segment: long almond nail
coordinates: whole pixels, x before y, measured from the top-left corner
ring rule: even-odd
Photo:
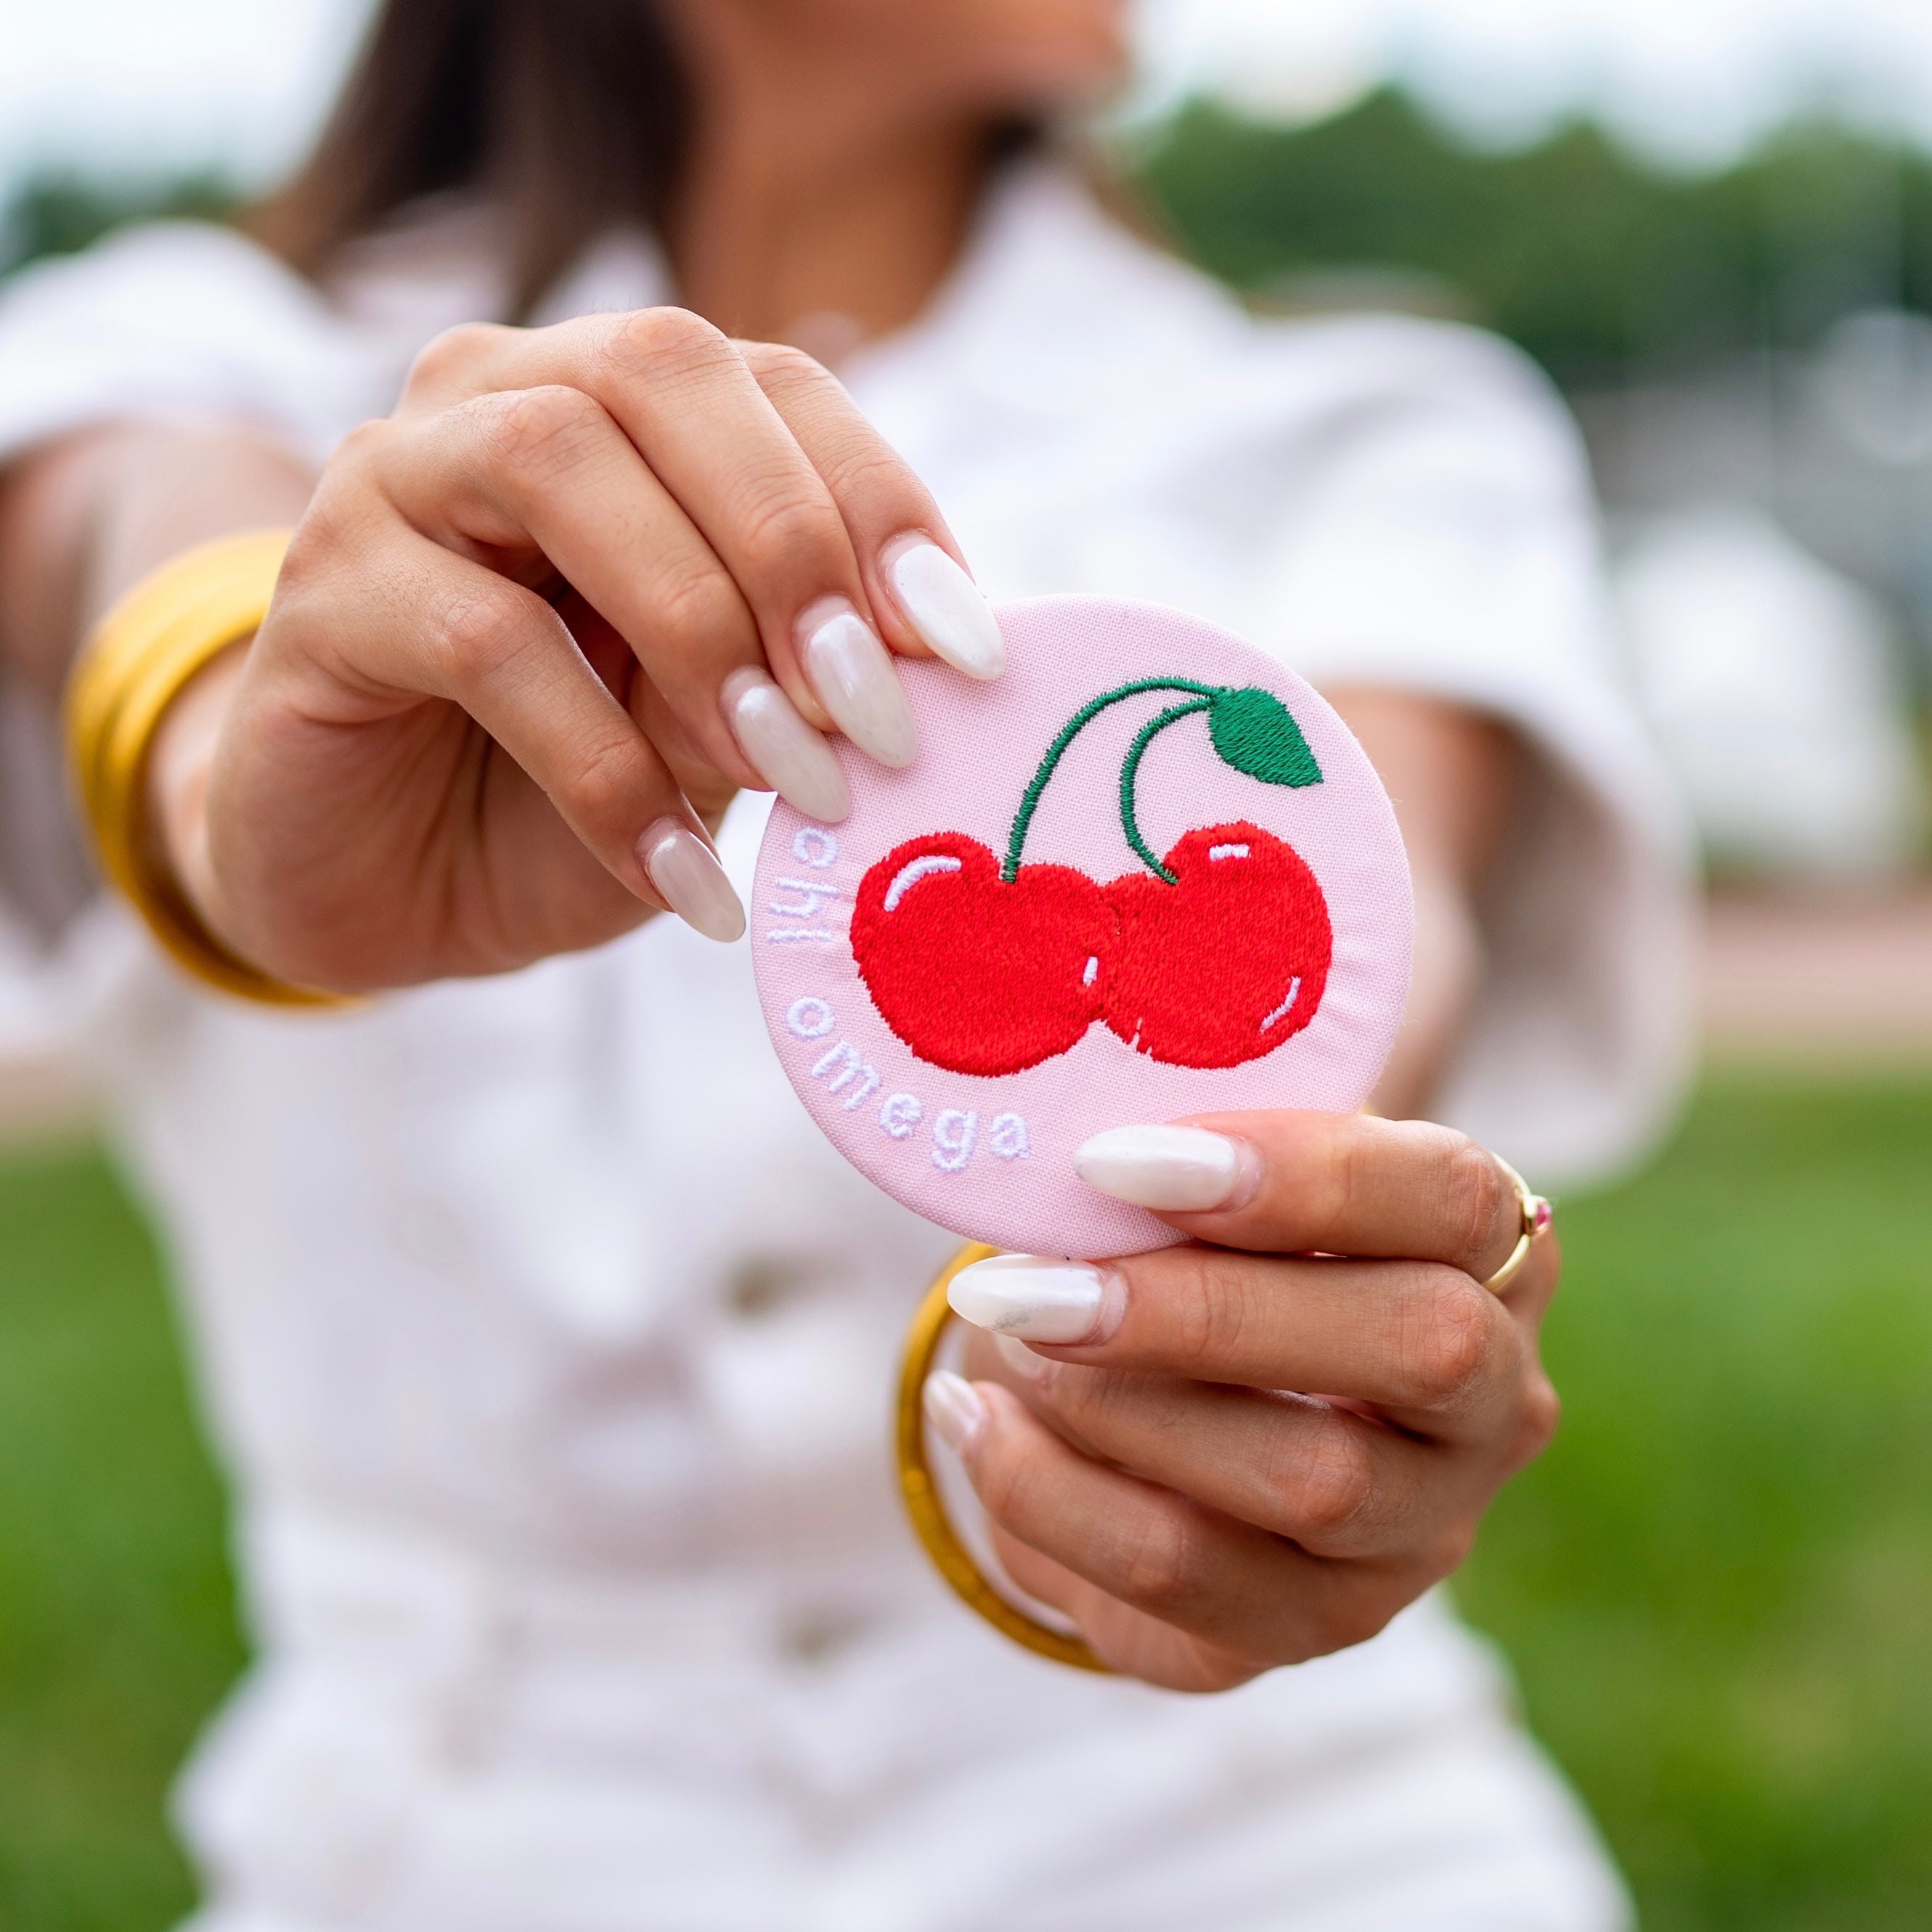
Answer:
[[[968,1453],[985,1426],[988,1414],[985,1402],[970,1384],[956,1375],[941,1370],[928,1376],[922,1392],[923,1412],[932,1429],[954,1453],[962,1456]]]
[[[1087,1141],[1074,1154],[1075,1169],[1086,1184],[1111,1197],[1158,1212],[1208,1212],[1240,1205],[1259,1181],[1259,1156],[1246,1143],[1201,1129],[1150,1124],[1104,1131]]]
[[[646,872],[673,913],[704,937],[722,943],[732,943],[743,935],[746,922],[743,907],[716,854],[708,843],[686,825],[674,819],[665,819],[654,825],[640,842],[639,850]]]
[[[977,680],[998,679],[1005,667],[1005,643],[991,604],[968,573],[944,549],[922,536],[896,539],[884,554],[884,573],[902,614],[919,636],[944,662]]]
[[[1116,1326],[1124,1303],[1124,1287],[1118,1276],[1084,1262],[1022,1255],[1001,1255],[972,1264],[954,1276],[948,1288],[948,1304],[962,1319],[980,1328],[1024,1341],[1062,1346],[1104,1340]]]
[[[886,646],[854,608],[842,600],[826,599],[812,608],[801,620],[801,658],[813,688],[841,730],[860,749],[889,767],[903,768],[914,763],[918,752],[918,730]]]
[[[836,757],[824,737],[803,718],[776,683],[761,670],[746,666],[727,680],[721,694],[725,718],[740,747],[764,781],[800,812],[825,823],[840,823],[852,809],[849,788]]]

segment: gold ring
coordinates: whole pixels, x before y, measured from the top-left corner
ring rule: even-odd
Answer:
[[[951,1281],[964,1268],[1000,1252],[983,1244],[968,1244],[955,1255],[931,1285],[908,1330],[902,1367],[896,1416],[896,1454],[902,1494],[914,1533],[946,1584],[968,1606],[1013,1642],[1055,1662],[1095,1672],[1114,1674],[1082,1639],[1053,1630],[1013,1606],[987,1580],[946,1517],[926,1452],[923,1390],[952,1313],[946,1294]]]
[[[1512,1182],[1516,1192],[1520,1216],[1520,1232],[1515,1246],[1503,1264],[1481,1285],[1490,1292],[1500,1296],[1509,1286],[1526,1262],[1534,1243],[1551,1225],[1554,1213],[1547,1199],[1533,1192],[1517,1170],[1499,1156],[1490,1156]]]

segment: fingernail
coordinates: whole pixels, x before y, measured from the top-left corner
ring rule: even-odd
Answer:
[[[764,671],[747,666],[728,678],[721,694],[727,721],[740,747],[766,782],[800,812],[821,822],[838,824],[850,815],[852,800],[844,773],[827,741],[802,718],[781,688]]]
[[[1010,1369],[1026,1380],[1037,1384],[1044,1383],[1058,1371],[1061,1364],[1037,1354],[1024,1342],[1009,1334],[996,1333],[991,1339],[998,1353]]]
[[[811,608],[800,620],[802,659],[813,688],[841,730],[860,748],[888,767],[902,768],[912,764],[918,752],[918,730],[890,656],[878,637],[851,606],[841,599],[825,599]]]
[[[639,850],[646,872],[673,913],[703,936],[724,944],[735,941],[743,934],[746,922],[743,907],[712,848],[688,826],[668,818],[652,826],[640,842]]]
[[[948,1288],[948,1304],[962,1319],[980,1328],[1025,1341],[1057,1345],[1104,1340],[1117,1324],[1125,1293],[1119,1277],[1083,1262],[1022,1255],[1001,1255],[970,1265],[954,1276]]]
[[[971,1384],[956,1374],[941,1370],[929,1375],[922,1388],[922,1405],[925,1415],[936,1434],[957,1455],[967,1454],[985,1426],[988,1414],[985,1402]]]
[[[902,611],[920,638],[943,661],[970,677],[985,682],[998,678],[1005,667],[1004,640],[990,604],[968,573],[945,550],[922,536],[898,538],[884,554],[884,574]]]
[[[1136,1125],[1106,1131],[1088,1139],[1074,1153],[1075,1170],[1088,1185],[1112,1198],[1159,1211],[1208,1211],[1237,1206],[1250,1196],[1259,1179],[1259,1158],[1251,1145],[1202,1129],[1166,1125]]]

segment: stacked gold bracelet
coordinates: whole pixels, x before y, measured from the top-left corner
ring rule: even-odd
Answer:
[[[154,861],[146,800],[148,754],[157,730],[170,706],[196,674],[224,651],[252,636],[266,615],[290,536],[283,530],[226,538],[183,554],[148,576],[115,605],[95,628],[70,680],[64,718],[68,753],[78,797],[102,871],[139,914],[158,944],[190,976],[241,998],[285,1008],[343,1004],[338,997],[278,982],[236,956],[209,934],[177,884]]]
[[[925,1436],[922,1392],[952,1314],[946,1294],[953,1277],[966,1267],[998,1252],[988,1246],[968,1244],[957,1252],[931,1286],[908,1332],[902,1360],[896,1412],[896,1445],[902,1498],[914,1530],[930,1559],[954,1593],[982,1618],[1021,1646],[1058,1663],[1097,1672],[1111,1673],[1111,1670],[1082,1638],[1053,1630],[1012,1604],[991,1582],[953,1528],[931,1470]]]

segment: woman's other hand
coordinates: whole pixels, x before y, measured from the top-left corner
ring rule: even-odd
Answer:
[[[1131,1129],[1089,1142],[1080,1163],[1089,1184],[1159,1212],[1192,1244],[1096,1265],[1002,1256],[955,1278],[952,1306],[977,1327],[965,1366],[973,1381],[936,1376],[928,1386],[928,1415],[962,1457],[1012,1579],[1073,1618],[1095,1651],[1114,1666],[1163,1687],[1210,1691],[1364,1640],[1460,1564],[1497,1488],[1548,1443],[1558,1406],[1538,1356],[1538,1331],[1559,1274],[1555,1240],[1541,1238],[1500,1296],[1481,1286],[1508,1260],[1522,1228],[1518,1194],[1500,1164],[1464,1137],[1433,1125],[1292,1112],[1204,1116],[1184,1129]]]
[[[352,434],[327,466],[296,535],[272,607],[251,649],[186,697],[156,750],[156,803],[170,860],[212,929],[244,958],[295,982],[351,992],[501,970],[609,939],[665,906],[716,938],[736,937],[743,916],[706,836],[738,787],[776,789],[810,815],[836,821],[849,808],[845,779],[823,735],[836,729],[885,764],[909,763],[916,734],[890,653],[939,654],[976,677],[998,674],[1000,637],[928,495],[823,368],[794,349],[734,342],[693,314],[664,309],[587,318],[538,332],[476,325],[443,335],[418,358],[396,414]]]

